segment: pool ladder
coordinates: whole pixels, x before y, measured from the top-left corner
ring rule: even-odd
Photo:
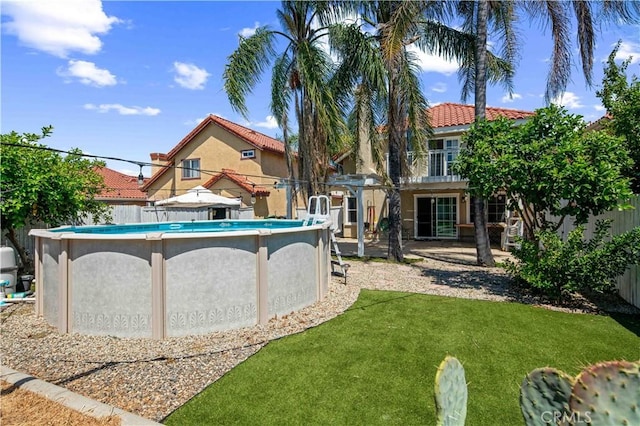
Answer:
[[[303,224],[304,226],[331,221],[330,208],[330,199],[325,195],[320,195],[316,196],[310,196],[308,204],[307,215]],[[331,250],[332,255],[336,257],[336,259],[331,259],[332,274],[346,278],[345,279],[345,285],[347,278],[347,270],[351,266],[343,261],[337,242],[335,234],[335,224],[332,222],[329,228],[332,247]]]

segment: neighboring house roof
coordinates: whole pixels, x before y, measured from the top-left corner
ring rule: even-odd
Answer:
[[[443,103],[427,109],[427,113],[430,119],[431,125],[434,129],[444,127],[470,125],[475,121],[475,109],[474,105],[466,105],[454,103]],[[494,120],[499,116],[503,116],[509,119],[524,119],[533,116],[535,112],[493,107],[486,107],[486,116],[487,120]]]
[[[259,149],[271,151],[278,153],[284,153],[284,146],[283,142],[230,121],[214,115],[209,115],[178,143],[170,152],[166,154],[167,160],[172,160],[179,151],[185,146],[201,131],[210,123],[214,123]]]
[[[126,200],[146,200],[147,194],[138,186],[137,177],[124,174],[108,168],[106,167],[96,167],[93,169],[103,177],[106,188],[96,197],[99,199]]]
[[[602,130],[608,122],[612,120],[613,116],[609,113],[607,112],[604,116],[595,121],[592,122],[587,125],[586,130],[593,131],[598,130]]]
[[[205,188],[210,189],[214,184],[220,180],[225,178],[235,183],[243,189],[249,193],[254,193],[258,196],[269,196],[270,192],[266,188],[261,186],[257,186],[249,181],[247,177],[237,174],[237,172],[231,169],[223,169],[222,172],[214,176],[203,185]]]

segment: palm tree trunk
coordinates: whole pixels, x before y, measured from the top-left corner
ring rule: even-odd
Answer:
[[[293,200],[296,198],[295,195],[294,175],[292,155],[288,132],[288,122],[287,113],[285,112],[283,119],[283,127],[282,125],[284,144],[285,156],[287,171],[287,192],[288,198],[286,202],[286,219],[293,219]]]
[[[476,120],[481,120],[486,118],[486,66],[487,58],[486,54],[487,42],[487,24],[488,4],[487,0],[479,0],[477,3],[477,36],[475,54],[476,54],[475,63],[476,68],[475,73],[475,116]],[[487,224],[487,204],[485,199],[476,196],[473,208],[475,215],[474,222],[477,257],[477,264],[485,266],[495,266],[495,262],[491,250]]]
[[[401,235],[402,229],[401,200],[400,187],[402,174],[401,161],[401,156],[405,154],[402,151],[403,144],[401,139],[404,131],[405,122],[403,120],[401,96],[400,89],[397,84],[397,71],[392,63],[389,72],[389,118],[388,122],[389,142],[388,152],[389,154],[389,177],[391,181],[391,187],[388,191],[389,207],[389,235],[388,258],[400,262],[404,261]]]

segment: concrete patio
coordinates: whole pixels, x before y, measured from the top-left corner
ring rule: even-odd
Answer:
[[[408,258],[427,258],[463,264],[476,265],[476,249],[473,242],[463,242],[455,240],[406,240],[402,242],[404,255]],[[386,239],[365,239],[364,244],[364,253],[365,257],[373,257],[386,258],[388,253],[388,240]],[[339,249],[343,256],[357,257],[358,249],[358,243],[356,239],[341,238],[337,238]],[[498,247],[492,246],[492,252],[496,262],[503,262],[508,259],[512,259],[512,255],[509,252],[503,251]]]

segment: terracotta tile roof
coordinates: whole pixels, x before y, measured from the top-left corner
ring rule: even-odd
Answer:
[[[249,193],[255,192],[256,195],[261,196],[269,196],[270,192],[265,187],[259,186],[254,186],[253,182],[249,181],[247,177],[237,174],[237,172],[231,169],[223,169],[222,172],[214,176],[203,185],[205,188],[210,189],[212,185],[222,179],[226,178],[235,183],[243,189]]]
[[[121,199],[142,200],[146,200],[147,194],[141,190],[137,182],[137,177],[127,175],[105,167],[96,167],[94,170],[98,173],[103,176],[104,182],[107,188],[98,195],[98,198],[111,199]]]
[[[613,117],[608,111],[606,114],[595,121],[588,123],[586,130],[593,131],[597,130],[601,130],[605,127],[606,123],[613,119]]]
[[[475,121],[475,110],[474,105],[467,105],[452,103],[443,103],[427,109],[427,112],[431,121],[431,125],[434,129],[443,127],[469,125]],[[486,107],[486,116],[488,120],[494,120],[499,116],[503,116],[509,119],[523,119],[534,115],[534,112],[502,108]]]
[[[178,143],[166,156],[167,160],[170,160],[201,131],[210,123],[214,123],[259,149],[272,151],[278,153],[284,153],[284,146],[283,142],[230,121],[214,115],[209,115]]]

